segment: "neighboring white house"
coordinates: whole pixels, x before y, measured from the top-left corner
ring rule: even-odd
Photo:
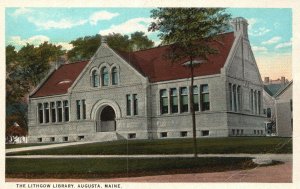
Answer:
[[[118,52],[110,48],[104,39],[93,57],[89,60],[66,64],[62,65],[48,75],[40,85],[31,93],[29,101],[29,142],[57,142],[87,140],[94,140],[99,141],[125,139],[146,139],[169,138],[192,137],[192,124],[189,103],[189,90],[192,90],[195,103],[197,130],[197,137],[257,136],[265,135],[263,107],[263,84],[248,38],[247,28],[248,24],[245,19],[240,17],[232,20],[233,31],[219,35],[219,41],[210,42],[211,46],[217,49],[220,53],[208,56],[208,60],[195,68],[195,86],[190,89],[189,69],[183,65],[187,60],[173,63],[165,57],[169,51],[169,46],[163,46],[135,52],[128,53]],[[202,60],[200,56],[197,60]]]
[[[275,96],[275,103],[276,119],[277,135],[283,137],[291,137],[293,133],[293,81],[291,81],[291,82],[279,91]]]

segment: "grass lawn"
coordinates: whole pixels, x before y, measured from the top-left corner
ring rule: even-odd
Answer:
[[[117,141],[87,144],[57,148],[14,153],[10,153],[6,155],[73,155],[95,155],[104,154],[108,155],[115,154],[113,155],[132,154],[189,154],[193,153],[193,142],[191,138],[186,138],[184,139],[142,140]],[[197,139],[198,150],[199,154],[207,154],[209,153],[214,154],[219,153],[223,154],[230,153],[292,153],[292,142],[291,138],[267,137],[227,137],[225,138],[201,138]]]
[[[99,178],[140,176],[151,175],[171,174],[188,173],[215,172],[230,170],[246,169],[255,167],[250,158],[177,158],[133,159],[120,158],[112,159],[69,159],[10,159],[6,159],[6,178]]]

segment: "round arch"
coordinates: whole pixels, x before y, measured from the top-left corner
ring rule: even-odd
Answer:
[[[121,117],[121,113],[120,108],[116,102],[115,101],[103,99],[104,100],[98,100],[100,101],[96,102],[92,108],[91,115],[91,119],[93,120],[97,120],[97,118],[99,114],[100,113],[101,113],[104,108],[108,106],[112,107],[113,111],[114,109],[115,114],[115,118],[116,120],[120,118]]]

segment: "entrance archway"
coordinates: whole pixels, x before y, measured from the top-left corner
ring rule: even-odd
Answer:
[[[116,114],[114,110],[111,106],[107,105],[107,106],[102,107],[99,109],[97,121],[96,130],[98,132],[109,132],[116,131]]]

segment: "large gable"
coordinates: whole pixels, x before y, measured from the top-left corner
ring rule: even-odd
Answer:
[[[190,71],[188,68],[184,68],[182,64],[187,61],[177,62],[173,62],[165,57],[168,52],[168,46],[162,46],[155,48],[129,53],[118,52],[121,57],[123,58],[145,76],[149,78],[150,82],[155,82],[173,80],[186,78],[190,78]],[[233,32],[231,32],[220,35],[218,41],[214,41],[210,43],[211,47],[218,50],[220,52],[217,54],[213,54],[208,56],[208,61],[199,65],[200,66],[195,67],[194,72],[194,76],[202,76],[215,74],[219,74],[221,69],[224,65],[234,41],[234,36]]]
[[[87,65],[88,61],[82,61],[73,63],[65,64],[64,64],[54,71],[44,83],[31,97],[38,97],[55,95],[68,93],[67,92],[68,90],[86,65]]]

